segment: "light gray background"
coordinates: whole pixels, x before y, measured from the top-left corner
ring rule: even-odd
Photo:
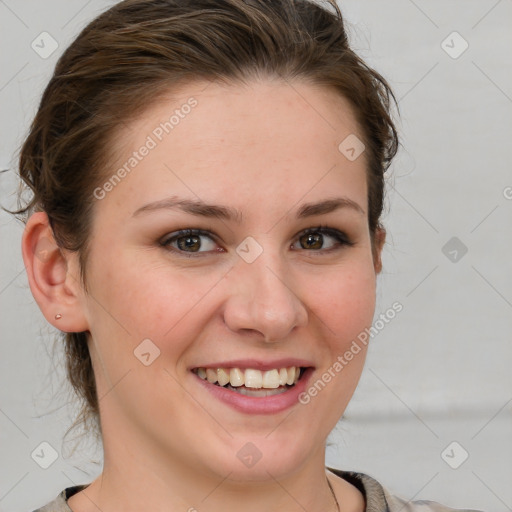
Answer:
[[[377,316],[399,300],[404,310],[373,339],[360,385],[342,420],[332,435],[326,461],[330,466],[366,472],[405,499],[431,499],[456,507],[471,507],[489,511],[512,510],[512,274],[511,255],[512,183],[512,92],[510,50],[512,46],[512,0],[341,0],[340,4],[349,22],[351,38],[358,52],[389,79],[399,99],[402,113],[401,133],[405,151],[401,151],[388,175],[388,214],[383,218],[389,234],[378,292]],[[64,384],[62,359],[50,360],[53,331],[48,328],[29,291],[20,252],[21,226],[6,213],[0,212],[1,247],[0,283],[2,354],[0,361],[0,511],[25,512],[52,500],[65,486],[92,481],[101,470],[101,452],[83,444],[73,456],[68,456],[72,444],[62,446],[62,436],[75,414]],[[58,56],[86,23],[113,3],[102,0],[0,0],[0,45],[2,49],[0,71],[0,167],[15,169],[17,152]],[[58,452],[58,459],[46,470],[38,466],[30,454],[45,440]],[[30,45],[45,30],[60,44],[47,60],[37,55]],[[16,181],[12,171],[1,176],[1,204],[13,206]],[[454,263],[441,248],[454,236],[469,250]],[[440,455],[453,440],[458,443],[448,458],[454,466],[467,451],[469,458],[455,470]],[[451,53],[460,51],[464,43],[451,32],[458,31],[470,47],[456,59],[448,55],[441,45],[445,39]]]

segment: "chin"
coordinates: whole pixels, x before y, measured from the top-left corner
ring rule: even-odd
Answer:
[[[229,480],[244,482],[265,482],[272,478],[279,480],[286,478],[299,469],[306,461],[306,456],[317,451],[311,445],[311,436],[304,433],[303,435],[284,433],[280,435],[269,430],[265,435],[239,435],[229,439],[227,446],[217,441],[209,446],[214,446],[215,454],[211,454],[212,458],[206,463],[212,471],[222,478],[229,474]],[[323,444],[319,449],[323,458]],[[211,464],[212,459],[217,463]]]

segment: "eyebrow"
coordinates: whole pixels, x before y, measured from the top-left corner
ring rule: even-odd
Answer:
[[[169,198],[146,204],[135,211],[131,217],[135,217],[141,214],[159,210],[180,210],[193,215],[211,218],[216,218],[228,221],[234,221],[238,223],[242,221],[242,212],[234,208],[220,205],[208,204],[199,200],[181,199],[177,197]],[[362,215],[367,215],[362,207],[354,201],[345,197],[336,197],[313,203],[305,203],[297,211],[296,216],[298,219],[327,214],[342,208],[348,208]]]

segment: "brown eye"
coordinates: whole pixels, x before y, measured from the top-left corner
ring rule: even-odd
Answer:
[[[189,254],[198,253],[202,253],[214,250],[217,246],[210,233],[200,230],[188,229],[173,233],[165,237],[159,244],[164,247],[175,252]]]
[[[324,227],[320,227],[316,228],[310,228],[301,233],[298,239],[298,243],[300,243],[299,249],[309,250],[321,254],[330,252],[332,250],[340,249],[346,246],[352,246],[354,245],[344,233],[336,229]]]
[[[197,252],[201,246],[200,236],[186,236],[182,237],[176,238],[177,242],[178,248],[182,250],[190,250],[194,252]]]
[[[304,234],[300,239],[301,244],[304,249],[321,249],[323,244],[323,235],[319,234]]]

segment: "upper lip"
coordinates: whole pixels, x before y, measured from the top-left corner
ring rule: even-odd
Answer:
[[[291,358],[282,358],[270,361],[265,361],[257,359],[241,359],[202,364],[191,367],[190,369],[203,368],[213,368],[211,369],[222,368],[257,369],[263,371],[288,367],[312,367],[313,365],[311,362],[303,359]]]

